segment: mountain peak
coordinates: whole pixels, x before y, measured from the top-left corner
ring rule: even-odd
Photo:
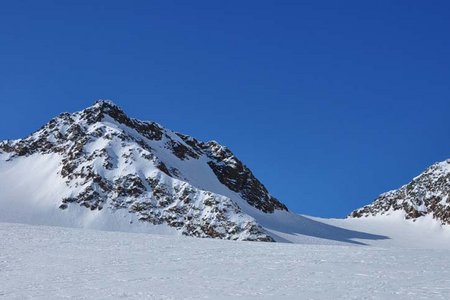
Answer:
[[[100,100],[96,100],[93,105],[87,108],[88,109],[102,111],[100,112],[107,113],[112,111],[119,112],[125,114],[123,110],[117,105],[112,101],[107,99],[98,99]]]
[[[168,130],[153,122],[144,122],[128,117],[125,112],[110,100],[98,100],[91,106],[79,112],[62,114],[25,139],[0,144],[0,163],[39,159],[50,159],[55,162],[52,172],[61,183],[55,186],[55,191],[48,192],[50,198],[45,200],[63,214],[76,213],[81,208],[90,211],[114,212],[119,210],[148,225],[166,225],[186,235],[227,239],[273,241],[272,237],[258,224],[252,215],[271,214],[276,211],[287,211],[287,207],[271,195],[264,186],[242,162],[227,148],[216,142],[202,142],[194,138]],[[46,179],[45,175],[33,175],[38,182]]]
[[[89,124],[91,124],[102,121],[105,115],[109,116],[117,122],[125,124],[130,125],[132,121],[121,108],[112,101],[110,100],[100,99],[95,101],[93,105],[81,111],[81,118],[87,120]]]
[[[112,101],[107,99],[99,99],[94,102],[94,104],[83,110],[96,111],[98,111],[104,113],[108,113],[112,111],[118,111],[124,114],[125,114],[123,110],[117,105]]]
[[[107,107],[111,108],[113,107],[118,108],[118,107],[112,100],[106,99],[99,99],[95,101],[93,105],[95,107]]]

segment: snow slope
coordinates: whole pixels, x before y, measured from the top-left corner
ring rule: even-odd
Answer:
[[[385,216],[365,217],[367,218],[328,219],[295,214],[284,212],[277,212],[277,218],[267,218],[263,215],[254,217],[270,234],[278,242],[305,244],[330,245],[362,245],[380,247],[385,247],[450,249],[450,226],[441,224],[430,216],[415,221],[411,220],[405,220],[403,216],[400,212]]]
[[[387,238],[373,239],[362,239],[356,238],[355,240],[369,246],[382,247],[386,247],[428,249],[446,249],[450,250],[450,225],[442,225],[431,216],[427,216],[417,220],[405,220],[402,212],[394,212],[388,216],[384,215],[380,216],[351,219],[327,219],[310,217],[314,220],[322,222],[342,229],[355,230],[369,234],[384,236]]]
[[[12,162],[0,164],[0,222],[17,222],[29,224],[38,224],[117,231],[176,234],[175,230],[165,225],[156,225],[140,222],[134,215],[122,210],[111,211],[101,210],[92,211],[79,206],[73,206],[70,210],[63,210],[59,209],[61,197],[70,194],[70,189],[56,171],[59,167],[61,160],[57,154],[43,155],[35,154],[29,157],[16,159]]]
[[[385,247],[369,247],[352,244],[348,246],[330,245],[304,245],[281,243],[258,243],[132,233],[109,232],[66,228],[0,223],[0,299],[60,299],[65,298],[88,299],[238,299],[450,299],[450,250]]]

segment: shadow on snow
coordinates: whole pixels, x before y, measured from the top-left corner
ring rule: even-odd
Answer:
[[[379,235],[358,231],[342,228],[337,226],[324,223],[305,216],[297,215],[290,213],[286,213],[285,216],[281,215],[276,220],[272,219],[264,218],[264,216],[257,217],[258,221],[260,221],[264,228],[270,231],[273,230],[285,234],[293,235],[295,240],[295,236],[302,235],[322,239],[360,245],[368,245],[360,241],[356,241],[353,239],[366,240],[380,240],[389,239],[388,236]],[[291,243],[296,241],[281,237],[277,233],[269,232],[277,241]],[[300,238],[298,242],[302,242]]]

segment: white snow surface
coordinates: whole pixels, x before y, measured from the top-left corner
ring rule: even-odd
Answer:
[[[450,299],[450,249],[431,249],[401,248],[386,244],[387,247],[371,247],[356,245],[317,245],[229,241],[149,234],[113,232],[7,223],[0,223],[0,299],[196,299]]]

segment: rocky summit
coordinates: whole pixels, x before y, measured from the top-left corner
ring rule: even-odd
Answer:
[[[81,111],[73,113],[62,113],[34,133],[24,139],[0,142],[0,163],[6,165],[26,159],[28,164],[43,157],[56,163],[56,168],[45,173],[55,177],[52,185],[64,184],[57,188],[52,187],[52,193],[43,197],[40,188],[47,176],[38,167],[34,172],[37,187],[35,193],[37,199],[46,199],[57,204],[54,209],[64,212],[70,218],[70,211],[82,209],[91,213],[125,211],[134,216],[139,222],[155,225],[166,225],[187,236],[256,241],[273,241],[271,236],[252,218],[252,213],[272,214],[276,211],[287,211],[287,207],[271,195],[264,186],[242,162],[227,148],[214,141],[203,142],[189,136],[166,129],[154,122],[144,122],[129,117],[116,104],[102,100]]]
[[[434,164],[414,179],[409,183],[396,190],[390,191],[379,196],[373,203],[351,212],[350,217],[356,218],[366,216],[373,216],[387,214],[394,211],[402,211],[406,219],[415,219],[430,215],[442,224],[450,224],[450,159],[445,161]]]

